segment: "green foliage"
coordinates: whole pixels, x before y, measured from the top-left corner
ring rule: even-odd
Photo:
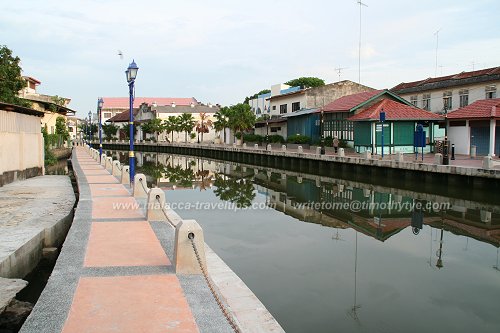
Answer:
[[[65,118],[61,116],[58,116],[56,119],[55,129],[55,133],[62,136],[63,137],[65,141],[69,138],[69,133],[67,129],[66,122]]]
[[[188,133],[189,134],[191,134],[195,125],[195,121],[193,115],[190,113],[184,113],[180,115],[179,116],[179,130],[185,132],[185,142],[187,142]]]
[[[240,132],[253,128],[255,124],[256,118],[249,105],[240,103],[230,107],[228,123],[229,127],[233,130],[236,136]]]
[[[325,85],[325,81],[316,77],[299,77],[301,78],[294,79],[289,81],[284,84],[286,84],[293,87],[298,86],[305,88],[313,87],[317,87]]]
[[[285,138],[284,140],[283,136],[275,134],[276,135],[272,135],[268,136],[268,142],[271,143],[283,143],[285,142]]]
[[[260,95],[269,93],[272,91],[268,89],[264,89],[255,94],[248,97],[245,97],[244,104],[249,104],[249,101],[256,98]]]
[[[287,141],[288,143],[299,144],[306,144],[310,143],[311,139],[310,137],[298,134],[287,137]]]
[[[228,201],[235,204],[239,208],[245,208],[251,205],[252,201],[255,197],[254,187],[252,183],[246,179],[242,178],[228,177],[221,176],[223,175],[215,174],[214,186],[217,188],[213,191],[217,197],[224,201]]]
[[[104,123],[106,124],[102,124],[102,130],[106,140],[111,140],[115,137],[119,127],[112,123]]]
[[[6,103],[12,104],[24,107],[31,107],[31,103],[28,101],[18,97],[19,91],[26,87],[26,81],[23,79],[21,74],[22,70],[19,65],[20,61],[20,58],[12,55],[12,51],[5,46],[0,46],[0,101]]]
[[[259,143],[263,142],[264,138],[263,136],[256,134],[246,134],[242,136],[245,142]]]
[[[55,156],[52,152],[50,148],[51,145],[50,142],[51,141],[53,136],[49,136],[46,126],[42,127],[41,131],[43,135],[44,141],[44,158],[45,156],[44,162],[45,166],[49,166],[53,165],[57,163],[57,160]]]
[[[127,123],[122,125],[121,129],[124,133],[126,139],[129,139],[130,137],[130,124]],[[135,126],[133,126],[134,132],[134,138],[136,137],[137,133],[137,127]]]
[[[196,134],[192,132],[189,134],[189,135],[191,139],[195,139],[196,138]]]
[[[181,130],[180,127],[179,117],[173,116],[169,116],[168,119],[165,119],[163,124],[166,132],[171,134],[172,136],[172,142],[174,141],[173,134],[174,136],[174,132],[178,132]]]

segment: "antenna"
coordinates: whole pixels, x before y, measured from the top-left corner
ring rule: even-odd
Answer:
[[[434,34],[436,37],[436,43],[435,60],[435,77],[437,77],[438,61],[438,55],[439,37],[439,33],[442,29],[443,28],[439,28]]]
[[[340,68],[335,68],[336,73],[337,71],[338,76],[338,80],[340,81],[341,75],[341,71],[345,69],[346,69],[348,68],[344,68],[338,67]]]
[[[360,0],[358,0],[357,3],[358,3],[360,7],[360,11],[359,30],[359,36],[358,55],[358,82],[360,85],[361,81],[361,37],[361,31],[362,23],[361,25],[362,19],[362,6],[369,7]]]

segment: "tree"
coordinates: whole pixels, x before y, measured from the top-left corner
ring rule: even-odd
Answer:
[[[249,101],[256,98],[260,95],[269,93],[272,91],[268,89],[265,89],[258,92],[253,95],[248,97],[245,97],[244,104],[249,104]]]
[[[142,129],[145,133],[155,134],[155,138],[157,142],[158,140],[158,135],[165,130],[165,126],[161,119],[160,118],[157,118],[149,120],[141,125]]]
[[[299,77],[301,78],[294,79],[289,81],[284,84],[286,84],[293,87],[298,86],[300,86],[304,88],[317,87],[325,85],[325,84],[324,80],[314,77]]]
[[[193,115],[190,113],[184,113],[177,117],[179,117],[179,130],[185,132],[185,142],[187,142],[187,138],[188,134],[190,134],[195,126],[195,121]]]
[[[218,132],[223,131],[224,131],[224,144],[226,141],[226,133],[225,129],[230,127],[229,126],[229,119],[231,111],[230,108],[226,107],[222,107],[219,111],[216,112],[214,116],[216,120],[213,124],[214,129]]]
[[[179,118],[175,116],[169,116],[167,120],[166,118],[164,121],[165,132],[166,130],[167,134],[171,133],[172,137],[172,143],[174,140],[174,132],[176,132],[180,131],[179,126]]]
[[[240,136],[242,139],[242,131],[244,131],[252,128],[255,124],[256,119],[255,115],[251,110],[250,106],[247,104],[240,103],[230,107],[229,121],[229,126],[234,132],[236,137]]]
[[[200,113],[199,115],[200,119],[197,123],[196,128],[197,133],[198,131],[198,136],[201,132],[201,142],[203,142],[203,137],[204,133],[209,133],[209,128],[213,126],[213,124],[209,117],[206,113]],[[200,142],[199,137],[198,138],[198,142]]]
[[[106,124],[102,124],[102,129],[106,140],[111,140],[116,134],[119,128],[119,127],[112,123],[108,123]]]
[[[129,139],[130,137],[130,124],[126,123],[127,124],[123,124],[121,129],[124,133],[126,139]],[[132,125],[134,130],[134,138],[136,137],[137,133],[137,127],[134,125]]]
[[[12,56],[12,51],[5,46],[0,46],[0,101],[5,103],[12,104],[24,107],[31,107],[31,103],[24,99],[18,97],[19,91],[26,87],[26,82],[22,77],[21,73],[22,69],[19,65],[21,58]]]
[[[69,137],[69,133],[66,125],[66,121],[64,117],[60,116],[59,115],[56,119],[55,130],[55,134],[62,136],[63,140],[66,141]]]

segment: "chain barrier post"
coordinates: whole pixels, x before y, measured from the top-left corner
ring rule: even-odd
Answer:
[[[143,174],[137,174],[134,176],[133,185],[133,197],[136,198],[147,198],[149,189],[147,187],[146,176]],[[129,171],[130,173],[130,168]]]

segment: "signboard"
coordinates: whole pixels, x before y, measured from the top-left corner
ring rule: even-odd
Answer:
[[[427,132],[423,131],[423,126],[421,125],[417,125],[416,131],[414,133],[414,147],[426,147],[426,133]]]

